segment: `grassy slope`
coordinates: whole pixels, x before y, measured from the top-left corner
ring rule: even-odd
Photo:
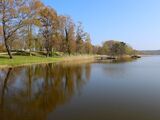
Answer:
[[[3,55],[1,55],[0,58],[0,67],[9,67],[16,66],[27,65],[31,64],[46,63],[50,63],[60,61],[64,59],[62,58],[49,58],[43,57],[29,56],[14,56],[14,57],[13,59],[9,59],[7,56]]]
[[[57,57],[47,57],[49,58],[44,57],[30,56],[14,56],[14,58],[13,59],[9,59],[7,55],[0,55],[0,67],[8,67],[21,66],[33,64],[49,63],[64,61],[78,61],[83,60],[83,61],[88,59],[92,59],[95,57],[93,56],[86,55],[78,56],[73,56]]]

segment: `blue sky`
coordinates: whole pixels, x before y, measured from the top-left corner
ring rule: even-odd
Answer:
[[[132,46],[137,49],[143,50],[150,49],[150,50],[155,49],[160,49],[160,0],[42,0],[44,4],[52,7],[57,10],[58,13],[61,14],[65,15],[69,15],[73,18],[75,22],[81,21],[86,31],[90,33],[92,39],[92,43],[100,45],[103,41],[112,39],[116,40],[120,40],[128,43]]]

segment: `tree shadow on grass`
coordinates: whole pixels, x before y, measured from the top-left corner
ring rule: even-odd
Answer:
[[[5,56],[0,56],[0,59],[9,59],[9,57]]]

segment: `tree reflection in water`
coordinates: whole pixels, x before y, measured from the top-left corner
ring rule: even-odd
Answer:
[[[4,69],[0,70],[0,120],[36,120],[42,120],[47,119],[48,114],[56,109],[57,107],[66,103],[70,100],[72,96],[76,94],[81,88],[90,78],[90,64],[85,64],[81,65],[81,64],[76,65],[58,64],[47,64],[45,65],[38,65],[26,67],[14,68]]]

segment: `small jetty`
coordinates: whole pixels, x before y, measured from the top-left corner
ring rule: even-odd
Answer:
[[[97,60],[116,60],[117,58],[118,57],[104,55],[99,55],[101,56],[97,56]]]
[[[133,56],[128,55],[120,57],[116,56],[100,55],[99,56],[98,55],[96,59],[100,61],[114,61],[124,59],[137,59],[142,57],[139,55],[131,55]]]
[[[101,56],[101,58],[99,59],[104,60],[116,60],[117,58],[118,57],[108,56]]]
[[[141,56],[139,55],[132,55],[131,58],[136,59],[141,58]]]

